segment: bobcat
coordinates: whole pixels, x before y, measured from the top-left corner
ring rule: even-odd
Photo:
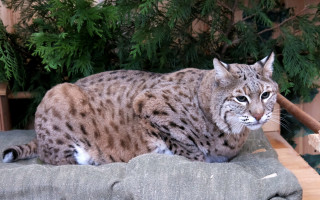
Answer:
[[[244,143],[250,130],[258,129],[271,118],[274,105],[276,101],[278,86],[272,79],[274,52],[270,55],[252,65],[240,64],[226,64],[217,59],[213,60],[214,70],[204,70],[189,68],[171,73],[163,74],[124,70],[104,72],[81,79],[74,84],[68,83],[59,84],[48,91],[37,109],[35,116],[35,130],[38,136],[28,144],[13,146],[5,150],[3,154],[3,161],[8,162],[38,156],[40,160],[53,165],[74,164],[83,164],[98,165],[114,162],[127,162],[135,156],[151,152],[171,155],[174,154],[183,156],[191,160],[210,162],[226,162],[237,155]]]

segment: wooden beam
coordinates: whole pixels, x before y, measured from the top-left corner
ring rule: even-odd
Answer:
[[[0,83],[0,131],[6,131],[11,129],[11,122],[10,115],[8,98],[7,96],[8,92],[7,83]]]
[[[0,83],[0,96],[6,96],[8,92],[7,85],[7,83]]]
[[[14,92],[16,93],[12,93],[8,94],[8,98],[11,99],[28,99],[33,98],[33,94],[29,92]]]
[[[297,106],[288,100],[280,94],[278,94],[277,97],[277,101],[280,105],[280,106],[284,108],[298,120],[303,124],[313,131],[313,132],[318,133],[320,129],[320,123],[305,112]]]

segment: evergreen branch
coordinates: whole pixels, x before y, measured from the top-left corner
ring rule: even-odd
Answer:
[[[303,14],[303,12],[309,9],[307,5],[306,7],[294,15],[286,19],[280,23],[270,28],[266,29],[263,30],[257,33],[259,35],[263,34],[263,33],[276,29],[280,27],[286,23],[292,20],[293,20],[302,14]]]
[[[239,1],[235,0],[234,3],[233,7],[231,11],[231,17],[229,23],[227,27],[228,27],[226,33],[225,32],[226,37],[227,39],[231,31],[234,26],[233,27],[234,21],[234,17],[235,11],[237,7],[238,2]],[[227,44],[229,43],[225,43],[221,52],[222,57],[225,53],[229,45]]]
[[[217,4],[226,9],[230,11],[230,12],[234,12],[234,10],[235,9],[231,8],[225,4],[219,1],[218,0]],[[237,2],[237,1],[238,0],[234,1]],[[234,5],[235,5],[235,4],[234,3]]]
[[[246,21],[246,20],[251,18],[255,16],[257,14],[254,14],[250,15],[246,17],[245,17],[238,21],[233,23],[233,25],[234,25],[239,22]]]
[[[286,19],[280,23],[270,28],[265,29],[257,33],[259,35],[263,34],[264,33],[278,28],[282,26],[286,23],[292,20],[293,20],[299,16],[303,14],[303,12],[304,12],[310,8],[307,5],[306,7],[294,15]],[[230,43],[231,44],[225,43],[225,44],[221,52],[223,52],[220,54],[224,55],[224,54],[228,48],[239,43],[242,40],[238,38],[234,40]],[[249,18],[255,15],[251,15],[251,16],[246,17],[239,21],[244,21]]]

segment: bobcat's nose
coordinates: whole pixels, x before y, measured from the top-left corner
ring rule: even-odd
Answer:
[[[259,113],[255,113],[251,115],[258,121],[262,118],[263,114],[263,112]]]

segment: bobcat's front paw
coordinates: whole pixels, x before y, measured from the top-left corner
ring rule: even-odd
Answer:
[[[208,154],[205,158],[205,161],[209,163],[215,163],[215,162],[219,163],[228,162],[229,158],[224,156],[209,155],[208,157]]]

